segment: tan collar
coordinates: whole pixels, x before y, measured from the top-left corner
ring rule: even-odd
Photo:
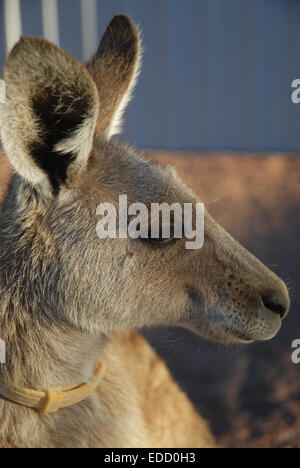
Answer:
[[[90,383],[81,384],[76,386],[72,385],[63,387],[51,388],[44,392],[35,391],[30,389],[14,387],[10,385],[0,381],[0,394],[8,400],[17,404],[36,409],[37,410],[43,413],[56,413],[59,409],[74,405],[87,398],[97,387],[104,374],[106,368],[105,363],[100,362]]]

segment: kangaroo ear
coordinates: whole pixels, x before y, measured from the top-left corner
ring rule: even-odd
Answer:
[[[5,152],[17,172],[25,179],[49,194],[57,193],[62,185],[68,186],[73,176],[85,170],[91,150],[98,116],[98,95],[96,86],[87,70],[68,54],[47,41],[39,39],[22,38],[10,53],[4,71],[4,78],[6,85],[6,102],[0,105],[0,118],[1,136]]]
[[[121,15],[113,18],[106,30],[100,43],[97,53],[88,63],[87,67],[95,81],[97,86],[99,95],[100,109],[97,127],[97,134],[108,138],[121,131],[122,116],[129,101],[139,73],[141,60],[141,43],[138,31],[132,21],[127,16]]]

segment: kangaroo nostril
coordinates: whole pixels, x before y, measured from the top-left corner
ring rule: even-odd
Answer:
[[[275,313],[279,315],[280,315],[281,319],[283,319],[286,315],[288,311],[288,305],[285,299],[281,297],[277,296],[271,297],[273,296],[262,295],[262,300],[265,307]]]

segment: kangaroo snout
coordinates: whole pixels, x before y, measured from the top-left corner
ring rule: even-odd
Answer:
[[[268,340],[274,337],[281,327],[283,319],[287,316],[290,308],[290,300],[288,290],[284,282],[274,273],[269,268],[264,265],[249,252],[245,252],[241,246],[243,252],[241,263],[235,264],[236,272],[233,276],[234,280],[228,282],[233,305],[234,315],[238,314],[238,318],[234,319],[235,324],[234,328],[242,329],[242,333],[249,337],[249,341],[256,340]],[[239,279],[240,285],[235,281]]]
[[[189,297],[188,309],[192,320],[188,320],[188,327],[207,338],[224,342],[245,342],[270,340],[277,334],[282,325],[282,321],[288,314],[290,307],[290,300],[287,287],[281,279],[226,232],[207,214],[206,219],[206,240],[203,250],[195,260],[198,264],[198,277],[202,281],[196,280],[197,284],[192,287],[197,293]],[[203,270],[203,264],[211,266],[211,268]]]

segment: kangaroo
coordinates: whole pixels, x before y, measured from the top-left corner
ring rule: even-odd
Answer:
[[[208,339],[226,343],[248,343],[257,340],[269,340],[278,332],[290,306],[288,291],[284,283],[218,225],[206,211],[205,216],[205,240],[202,249],[186,250],[185,239],[118,239],[99,239],[96,234],[96,209],[100,202],[110,202],[118,209],[119,195],[127,194],[129,203],[198,203],[198,198],[183,182],[172,168],[151,163],[126,146],[115,143],[110,138],[119,131],[123,113],[130,98],[140,69],[141,45],[139,33],[130,18],[122,15],[114,17],[107,28],[95,55],[85,67],[58,47],[42,39],[21,38],[8,56],[3,77],[6,83],[6,103],[1,104],[0,124],[3,147],[14,171],[2,210],[0,222],[0,337],[6,344],[6,364],[1,364],[0,385],[0,447],[30,447],[215,447],[216,443],[207,423],[196,412],[163,363],[137,330],[147,326],[171,325],[184,327]],[[78,402],[63,407],[64,397],[87,392]],[[106,363],[106,371],[98,383],[99,363]]]

